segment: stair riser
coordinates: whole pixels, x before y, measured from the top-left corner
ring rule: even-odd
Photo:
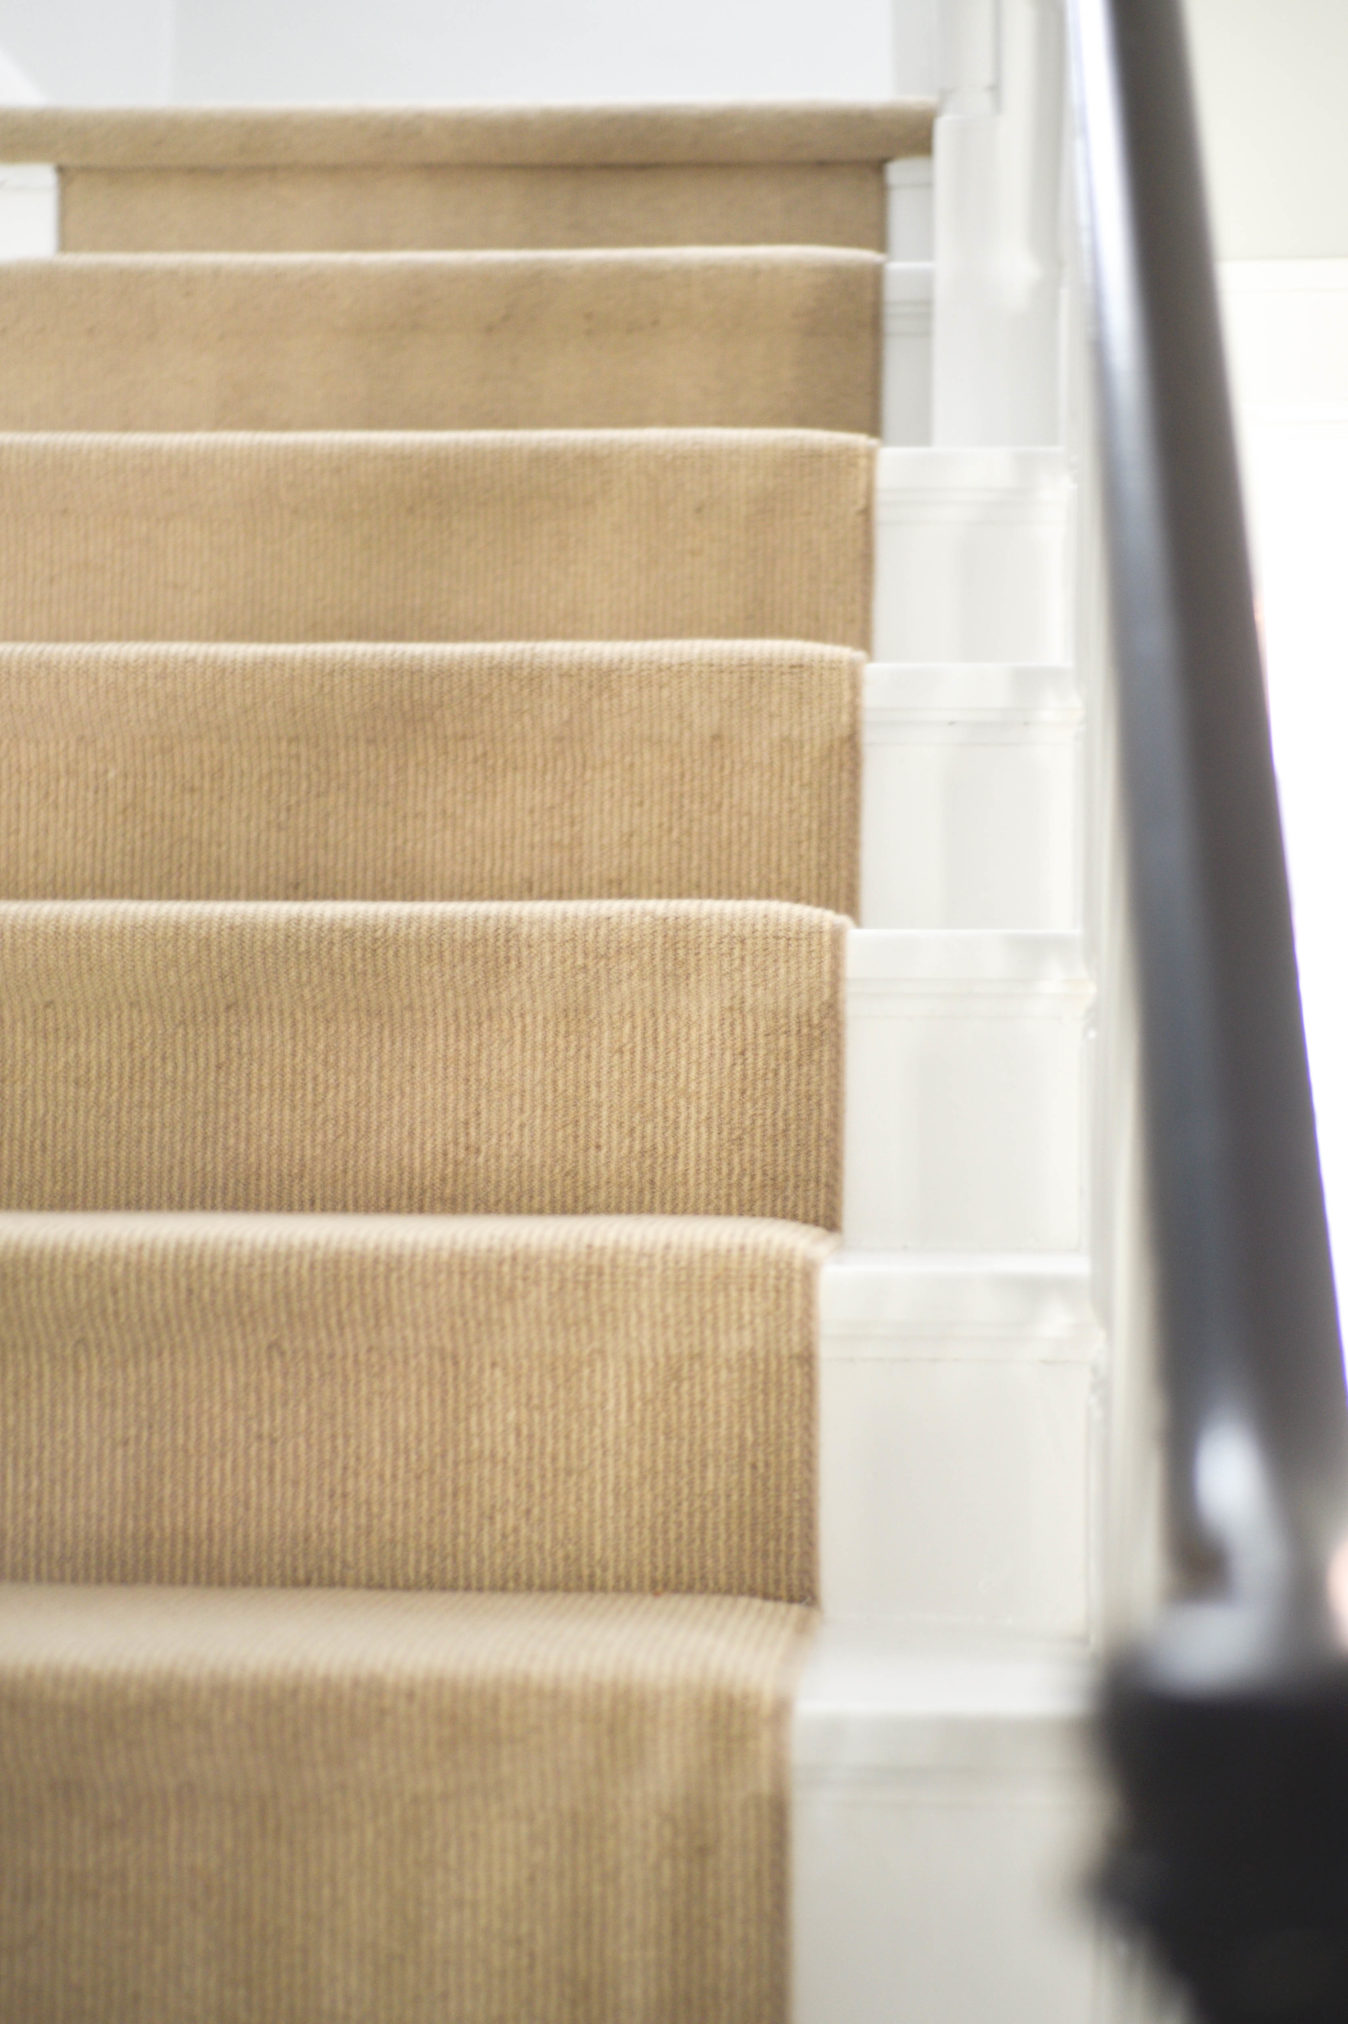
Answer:
[[[1120,1985],[1083,1896],[1083,1879],[1099,1844],[1101,1803],[1090,1758],[1087,1672],[1082,1662],[1009,1656],[987,1646],[930,1648],[823,1628],[800,1681],[792,1719],[793,2024],[836,2024],[843,1991],[847,2024],[892,2024],[895,2018],[1099,2024],[1116,2017]]]
[[[1070,516],[1073,492],[1061,453],[1035,450],[979,451],[887,448],[877,458],[873,657],[886,662],[976,662],[1060,664],[1070,659]]]
[[[840,1255],[826,1263],[820,1286],[820,1502],[821,1600],[829,1619],[947,1633],[1081,1640],[1098,1629],[1094,1573],[1101,1468],[1101,1339],[1079,1262]]]
[[[868,670],[864,702],[860,925],[872,929],[1077,931],[1082,919],[1083,815],[1083,710],[1070,669],[875,665]]]
[[[857,930],[850,936],[848,957],[843,1234],[848,1246],[867,1251],[974,1252],[1071,1252],[1084,1241],[1086,1047],[1091,988],[1081,968],[1080,944],[1073,937],[926,935]]]
[[[1077,1900],[1088,1865],[1098,1849],[1101,1824],[1093,1780],[1084,1768],[1073,1777],[913,1773],[837,1782],[798,1779],[792,1804],[794,2024],[837,2024],[841,1991],[846,1990],[846,2024],[893,2024],[896,2016],[949,2021],[995,2018],[1025,2024],[1052,2018],[1075,2024],[1104,2024],[1109,2014],[1098,1943]]]

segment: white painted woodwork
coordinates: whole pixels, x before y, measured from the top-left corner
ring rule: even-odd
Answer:
[[[793,1721],[793,2024],[1104,2024],[1105,1946],[1083,1904],[1082,1880],[1099,1831],[1099,1799],[1086,1748],[1087,1668],[1069,1654],[956,1647],[936,1652],[871,1631],[831,1625],[819,1633],[797,1693]]]
[[[933,441],[948,446],[1049,444],[1059,440],[1059,327],[1062,280],[1061,229],[1064,76],[1061,0],[944,0],[940,49],[941,105],[934,142],[936,283],[933,330]]]
[[[924,445],[931,441],[931,332],[933,272],[930,260],[888,261],[884,269],[881,434],[885,444]]]
[[[830,1622],[853,1620],[925,1629],[1085,1640],[1093,1630],[1103,1344],[1084,1257],[889,1255],[843,1251],[828,1262],[821,1278],[819,1403],[821,1602]]]
[[[889,162],[885,167],[887,220],[886,243],[888,256],[896,262],[932,261],[934,257],[933,169],[931,157],[916,156]]]
[[[1092,991],[1076,936],[961,932],[932,933],[859,929],[848,938],[846,1000],[846,1103],[843,1232],[848,1247],[871,1250],[1063,1252],[1083,1244],[1085,1032]]]
[[[45,165],[0,164],[0,259],[42,258],[56,254],[59,230],[59,198],[56,171]]]
[[[888,447],[877,454],[873,652],[877,662],[981,661],[1061,664],[1070,660],[1068,629],[1072,482],[1065,458],[1056,449],[960,449]]]
[[[1083,836],[1082,769],[1084,710],[1074,671],[1063,667],[873,664],[866,672],[864,692],[860,925],[869,928],[1030,930],[1070,934],[1081,927]]]

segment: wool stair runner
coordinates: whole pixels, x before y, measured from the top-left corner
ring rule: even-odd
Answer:
[[[689,898],[785,900],[852,915],[856,909],[861,654],[813,644],[690,641],[643,643],[240,645],[0,645],[0,739],[7,791],[0,799],[0,898],[491,899]]]
[[[885,248],[885,161],[930,151],[933,115],[930,105],[770,106],[711,107],[137,112],[5,109],[0,143],[5,160],[57,163],[62,177],[62,245],[70,252],[395,250],[416,248],[503,249],[763,245]]]
[[[785,2024],[789,2002],[786,1714],[815,1599],[815,1295],[840,1214],[843,946],[857,885],[857,719],[868,628],[882,162],[928,144],[922,107],[677,112],[0,116],[0,156],[59,164],[66,255],[0,270],[0,1085],[0,2016],[58,2024]]]
[[[294,256],[76,256],[0,269],[0,429],[426,429],[700,427],[804,427],[874,434],[878,425],[880,256],[821,248],[739,248],[714,250]]]

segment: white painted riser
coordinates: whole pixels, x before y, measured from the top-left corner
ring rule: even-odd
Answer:
[[[1078,939],[1068,936],[855,930],[848,937],[846,999],[846,1108],[842,1234],[848,1247],[874,1251],[977,1252],[1065,1252],[1080,1249],[1084,1227],[1085,1042],[1091,994]]]
[[[874,631],[864,706],[860,928],[848,940],[844,1245],[821,1275],[819,1349],[820,1628],[793,1713],[793,2024],[1122,2024],[1117,1954],[1084,1908],[1084,1878],[1099,1846],[1101,1797],[1088,1746],[1091,1653],[1098,1641],[1110,1371],[1085,1249],[1094,990],[1084,955],[1087,822],[1084,703],[1074,663],[1074,479],[1054,439],[1053,279],[984,254],[988,227],[1004,216],[1008,246],[1038,254],[1044,178],[1020,153],[1019,79],[998,81],[1004,42],[1014,58],[1038,35],[1038,0],[967,0],[930,11],[941,76],[959,81],[938,130],[936,203],[926,165],[890,166],[882,450],[877,461]]]
[[[1074,491],[1065,460],[1058,450],[886,448],[877,457],[873,655],[880,662],[976,662],[1064,664],[1069,655],[1070,520]]]
[[[1067,934],[1081,925],[1083,709],[1072,670],[1058,667],[875,665],[867,670],[864,701],[860,923],[866,928],[1031,930]]]
[[[1086,1739],[1087,1669],[1076,1659],[967,1657],[851,1637],[845,1627],[822,1631],[798,1690],[793,1719],[793,2024],[1087,2024],[1099,2016],[1099,1955],[1082,1902],[1087,1864],[1099,1841],[1099,1802]]]
[[[1081,1259],[903,1257],[842,1252],[827,1263],[820,1283],[819,1398],[821,1601],[829,1620],[1057,1640],[1086,1640],[1095,1628],[1093,1570],[1101,1344]]]

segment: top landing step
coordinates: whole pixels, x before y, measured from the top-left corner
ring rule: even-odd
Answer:
[[[286,251],[796,244],[886,247],[885,163],[930,153],[933,107],[924,103],[883,104],[388,109],[12,110],[0,112],[0,161],[55,165],[61,175],[60,244],[65,251]]]
[[[612,166],[761,163],[876,163],[930,152],[934,108],[924,101],[715,105],[244,109],[240,108],[109,109],[7,108],[0,115],[0,161],[49,163],[78,168],[213,168],[433,166]]]

